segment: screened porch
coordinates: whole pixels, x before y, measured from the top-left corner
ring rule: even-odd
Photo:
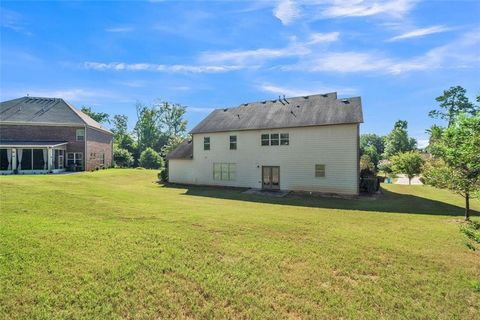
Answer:
[[[0,141],[0,174],[30,174],[57,173],[65,171],[65,164],[66,142],[28,142]]]

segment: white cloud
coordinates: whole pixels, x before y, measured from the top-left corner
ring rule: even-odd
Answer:
[[[326,42],[333,42],[338,40],[341,33],[337,32],[331,32],[329,33],[314,33],[310,35],[310,40],[306,43],[309,45],[321,43]]]
[[[106,32],[117,33],[123,33],[135,31],[133,27],[112,27],[110,28],[105,29]]]
[[[357,90],[352,88],[348,88],[336,87],[337,88],[321,86],[321,85],[315,87],[309,88],[295,88],[275,85],[267,83],[263,83],[257,88],[264,92],[271,93],[278,95],[286,95],[287,97],[304,96],[321,93],[338,92],[341,94],[351,94],[356,92]]]
[[[310,34],[308,40],[304,42],[297,42],[295,37],[287,47],[274,49],[270,48],[261,48],[250,50],[237,50],[213,52],[204,52],[199,59],[204,62],[213,63],[213,62],[232,63],[239,65],[243,65],[247,63],[258,63],[267,60],[290,57],[295,57],[307,55],[311,53],[311,46],[322,43],[327,43],[339,40],[340,32],[332,32],[328,33],[314,33]]]
[[[382,1],[374,0],[375,1],[367,0],[337,0],[332,2],[332,4],[322,11],[322,15],[329,18],[342,17],[357,17],[372,16],[382,14],[398,18],[402,17],[412,9],[416,1],[408,0],[386,0]]]
[[[216,61],[223,62],[231,62],[239,64],[243,64],[249,62],[255,62],[272,59],[292,56],[296,56],[307,53],[305,49],[301,49],[300,51],[294,50],[289,47],[285,48],[275,49],[262,48],[251,50],[236,50],[230,51],[210,52],[206,52],[201,55],[201,60],[207,62],[212,62]]]
[[[341,73],[360,72],[386,70],[392,62],[388,59],[376,54],[365,52],[353,52],[336,52],[319,54],[319,55],[311,60],[292,66],[285,66],[281,69],[290,70],[302,69],[306,71],[317,72],[337,72]]]
[[[295,64],[281,66],[280,70],[297,70],[309,72],[332,72],[343,73],[370,72],[387,73],[396,75],[412,71],[429,70],[440,68],[471,68],[480,64],[480,57],[477,53],[480,49],[480,30],[477,29],[464,35],[448,44],[431,49],[424,54],[411,58],[401,59],[390,57],[378,52],[359,52],[355,51],[339,52],[317,52],[307,57],[303,57],[301,61]]]
[[[34,34],[27,29],[27,22],[23,15],[17,12],[3,8],[0,8],[0,24],[2,28],[6,28],[15,31],[15,32],[29,36]]]
[[[444,26],[431,26],[433,27],[422,28],[416,29],[391,38],[389,41],[394,41],[411,38],[420,37],[432,34],[444,32],[449,31],[452,29]]]
[[[279,19],[282,23],[282,24],[287,25],[291,23],[295,19],[300,16],[300,11],[296,3],[292,0],[280,0],[275,8],[274,7],[273,13],[275,17]]]
[[[233,71],[241,69],[243,67],[232,65],[167,65],[161,64],[139,63],[135,63],[131,64],[120,62],[103,63],[97,62],[84,62],[83,68],[101,71],[111,70],[118,71],[151,71],[156,72],[179,73],[219,73]]]
[[[429,143],[429,139],[416,138],[417,142],[418,148],[423,148],[427,147]]]

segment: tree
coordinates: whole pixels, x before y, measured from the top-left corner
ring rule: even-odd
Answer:
[[[426,149],[428,151],[426,152],[431,152],[431,150],[434,144],[438,142],[441,138],[444,128],[435,124],[431,126],[431,128],[426,130],[429,135],[429,143]]]
[[[140,158],[140,166],[141,166],[148,169],[156,169],[163,168],[164,166],[164,162],[163,160],[157,152],[151,148],[147,148],[141,153]]]
[[[138,102],[136,106],[137,114],[137,122],[135,126],[134,131],[136,135],[138,147],[140,152],[142,152],[148,148],[153,148],[156,144],[161,134],[159,127],[159,119],[160,115],[158,109],[153,107],[149,107]]]
[[[117,138],[122,136],[128,134],[128,117],[125,115],[114,115],[112,121],[113,127],[111,130],[115,137]]]
[[[470,117],[463,115],[458,116],[453,124],[444,130],[440,139],[432,148],[432,153],[437,159],[425,170],[424,175],[426,183],[439,188],[446,188],[460,195],[465,198],[465,220],[469,220],[470,212],[469,202],[471,197],[480,192],[480,114]]]
[[[389,158],[394,155],[414,150],[416,147],[417,141],[413,138],[409,138],[407,130],[408,125],[407,121],[398,120],[395,124],[393,129],[385,138],[385,146],[384,157]]]
[[[114,147],[114,153],[113,151],[114,160],[115,164],[120,167],[129,167],[132,165],[134,160],[132,154],[126,149],[119,148],[115,146]]]
[[[410,152],[400,153],[396,155],[391,158],[392,164],[392,169],[394,173],[401,173],[407,175],[409,182],[409,186],[411,183],[411,179],[415,176],[421,173],[424,162],[421,156],[417,152],[413,151],[408,151]]]
[[[83,106],[80,110],[91,118],[99,123],[110,123],[109,116],[107,113],[101,112],[95,112],[89,107]]]
[[[128,117],[124,115],[114,115],[112,122],[113,126],[111,130],[114,135],[114,143],[119,147],[117,148],[126,149],[132,154],[136,153],[137,146],[133,137],[128,131]]]
[[[367,149],[368,147],[373,146],[376,150],[377,154],[380,155],[384,153],[384,149],[385,137],[374,134],[362,134],[360,137],[360,149],[363,150]]]
[[[161,130],[169,137],[174,136],[180,136],[184,137],[186,134],[187,121],[183,118],[186,112],[186,107],[179,104],[173,104],[166,102],[162,102],[159,106],[159,112],[160,116],[159,118],[160,124],[165,131]]]
[[[392,166],[392,164],[390,160],[384,159],[385,160],[380,160],[378,166],[378,170],[382,171],[383,172],[385,177],[390,174],[393,173]]]
[[[448,121],[448,128],[454,123],[456,118],[461,114],[465,114],[474,115],[480,111],[480,107],[473,104],[469,100],[466,96],[466,91],[463,87],[459,86],[455,86],[448,89],[449,90],[444,90],[443,95],[436,98],[436,101],[439,102],[439,109],[430,111],[429,116],[433,118],[440,118]]]

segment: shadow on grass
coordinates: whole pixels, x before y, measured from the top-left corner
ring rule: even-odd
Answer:
[[[243,191],[248,190],[243,188],[225,188],[217,187],[169,184],[161,186],[164,188],[171,188],[186,189],[185,195],[190,196],[197,196],[222,199],[246,201],[260,203],[308,207],[319,208],[349,210],[371,211],[416,214],[455,216],[464,216],[464,208],[443,202],[409,194],[402,194],[393,192],[382,188],[383,194],[376,199],[368,197],[361,197],[357,199],[348,199],[291,194],[281,198],[260,195],[244,194]],[[471,209],[471,216],[480,216],[480,212]]]

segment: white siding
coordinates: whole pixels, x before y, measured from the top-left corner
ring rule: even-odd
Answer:
[[[261,188],[261,166],[280,166],[280,189],[339,193],[346,194],[358,194],[358,127],[355,123],[349,125],[340,125],[268,130],[258,130],[202,134],[193,135],[194,152],[193,160],[170,160],[170,182],[206,185],[220,185],[257,188]],[[213,179],[213,166],[215,162],[236,164],[236,181],[221,181]],[[261,133],[289,133],[290,144],[285,146],[261,146]],[[326,177],[315,177],[315,164],[324,164],[326,168]],[[229,135],[237,135],[237,150],[229,150]],[[206,136],[210,137],[210,151],[203,150],[203,140]]]

